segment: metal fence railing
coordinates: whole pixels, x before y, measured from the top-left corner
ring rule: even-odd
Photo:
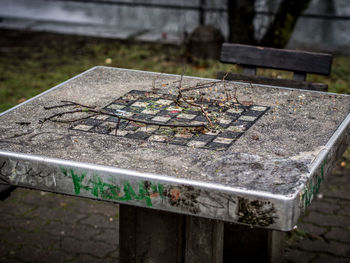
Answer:
[[[182,10],[199,11],[199,24],[205,24],[205,12],[220,12],[222,13],[227,12],[227,8],[217,7],[210,7],[206,6],[206,0],[200,0],[200,5],[186,5],[164,4],[159,3],[139,2],[130,2],[115,0],[44,0],[50,2],[74,2],[89,3],[109,5],[113,5],[135,7],[154,8],[169,9]],[[306,18],[320,19],[335,20],[350,20],[350,15],[323,14],[319,13],[305,13],[300,16]],[[277,13],[273,12],[261,11],[256,12],[257,15],[273,16]]]

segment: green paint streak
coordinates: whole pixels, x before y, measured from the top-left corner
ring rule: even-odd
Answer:
[[[125,182],[123,188],[124,192],[124,196],[118,198],[117,200],[124,201],[128,201],[133,199],[138,200],[140,200],[139,199],[129,182]]]
[[[153,184],[151,184],[151,187],[152,193],[157,193],[157,185]]]
[[[65,177],[69,176],[66,169],[65,168],[60,166],[60,168],[61,172],[65,175],[63,176],[67,176]]]
[[[88,183],[91,184],[92,184],[91,193],[96,197],[100,197],[103,199],[112,199],[116,200],[120,191],[120,187],[115,185],[103,182],[100,177],[96,174],[94,174],[92,178],[93,179],[90,179]]]
[[[326,160],[324,160],[321,166],[321,174],[323,181],[324,179],[324,169],[326,162]]]
[[[142,181],[140,182],[139,183],[139,192],[137,195],[129,182],[126,182],[125,181],[123,191],[124,189],[124,196],[120,197],[117,198],[117,200],[123,201],[136,200],[140,200],[144,199],[146,203],[146,205],[151,207],[152,205],[152,203],[149,192],[147,190],[144,185],[144,182]]]
[[[148,191],[145,187],[144,183],[143,182],[139,182],[139,198],[144,199],[145,199],[147,207],[148,206],[152,206],[152,203],[149,192]]]
[[[302,195],[302,200],[304,200],[304,204],[305,208],[309,206],[310,205],[313,198],[318,192],[320,188],[321,184],[324,180],[324,173],[325,169],[324,168],[326,164],[326,160],[324,160],[320,168],[320,176],[316,176],[315,179],[310,181],[307,187],[305,192]]]
[[[92,183],[93,187],[92,186],[91,193],[96,197],[100,196],[99,195],[99,192],[103,192],[103,186],[104,186],[102,181],[101,178],[99,178],[95,173],[92,178],[92,181],[90,178],[89,183]]]
[[[164,199],[164,194],[163,196],[164,190],[164,186],[162,184],[158,184],[158,193],[159,193],[161,198]]]
[[[73,181],[75,194],[80,195],[82,189],[90,192],[94,196],[103,199],[122,201],[139,200],[145,200],[147,206],[152,207],[152,201],[151,194],[157,194],[157,192],[162,199],[164,198],[163,193],[164,188],[162,184],[155,184],[151,183],[150,188],[151,193],[149,191],[144,181],[140,181],[138,185],[138,192],[137,194],[131,185],[128,181],[123,183],[123,189],[124,195],[122,196],[120,195],[121,191],[121,187],[117,185],[110,183],[106,183],[102,181],[101,177],[97,174],[93,174],[91,178],[84,185],[83,182],[86,177],[87,173],[82,171],[80,175],[72,169],[67,170],[66,168],[60,167],[62,173],[66,176],[71,176]]]
[[[90,189],[89,186],[84,186],[83,187],[82,182],[86,176],[86,173],[84,172],[83,171],[79,177],[79,175],[75,173],[73,169],[69,169],[69,171],[71,175],[73,182],[74,186],[75,194],[79,195],[81,189],[88,190]],[[68,173],[66,169],[62,167],[60,167],[60,168],[62,172],[65,176],[68,176]]]

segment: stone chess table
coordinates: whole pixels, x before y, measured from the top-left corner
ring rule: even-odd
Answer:
[[[210,225],[220,236],[211,235],[208,240],[223,240],[224,227],[222,222],[268,230],[288,231],[294,228],[300,215],[311,203],[325,177],[331,172],[333,164],[346,148],[350,141],[350,96],[243,83],[105,67],[95,67],[5,112],[0,115],[0,182],[17,186],[120,203],[126,217],[133,218],[139,213],[158,213],[162,219],[169,215],[185,216],[185,223],[175,220],[174,226],[185,224],[189,225],[199,218]],[[121,246],[121,257],[127,258],[126,253],[136,261],[140,253],[127,246]],[[187,233],[183,238],[186,242],[169,246],[185,247],[187,251],[195,251],[188,245],[194,242]],[[215,244],[209,257],[221,260],[222,243],[219,248]],[[178,89],[180,85],[183,91],[182,95],[187,101],[181,99]],[[193,253],[187,252],[186,256],[195,262]],[[150,252],[149,259],[158,257]],[[132,227],[125,223],[125,229]],[[210,126],[205,113],[211,121]]]

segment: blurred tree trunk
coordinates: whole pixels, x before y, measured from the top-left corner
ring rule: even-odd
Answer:
[[[273,20],[262,39],[258,44],[265,46],[269,46],[278,48],[282,48],[286,46],[292,34],[297,21],[300,16],[309,5],[312,0],[282,0],[280,5]],[[256,44],[254,36],[254,22],[255,10],[254,8],[255,0],[228,0],[228,14],[229,36],[229,42],[232,42],[246,44]]]
[[[311,0],[283,0],[278,9],[274,19],[264,36],[259,44],[265,46],[272,46],[278,48],[282,48],[286,46],[292,34],[297,21],[300,16],[303,12],[310,4]]]
[[[228,14],[229,36],[229,42],[232,42],[246,44],[255,44],[254,33],[254,23],[253,25],[255,13],[254,6],[255,0],[228,0]]]
[[[335,38],[334,33],[334,21],[328,20],[325,19],[322,23],[322,42],[329,45],[330,44],[332,44]],[[322,8],[323,13],[331,15],[335,15],[336,13],[336,9],[335,5],[334,0],[324,0],[320,3],[322,3]]]

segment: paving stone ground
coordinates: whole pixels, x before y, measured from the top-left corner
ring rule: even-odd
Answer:
[[[320,190],[316,198],[301,219],[296,230],[289,233],[286,242],[285,261],[289,263],[294,262],[315,262],[320,263],[324,262],[329,263],[337,262],[341,263],[350,262],[350,167],[341,167],[341,162],[350,162],[343,157],[338,163],[334,170],[332,175],[327,177]]]
[[[66,196],[21,188],[17,188],[6,200],[0,202],[0,262],[118,262],[118,227],[119,210],[116,204]],[[301,219],[297,229],[289,233],[286,238],[285,262],[289,263],[296,262],[337,262],[341,263],[350,262],[350,169],[341,168],[339,162],[333,174],[327,178],[321,188],[317,198],[313,202],[305,214]]]
[[[8,199],[0,202],[0,211],[1,215],[0,226],[0,262],[118,262],[118,205],[110,203],[72,197],[32,190],[17,188]]]

